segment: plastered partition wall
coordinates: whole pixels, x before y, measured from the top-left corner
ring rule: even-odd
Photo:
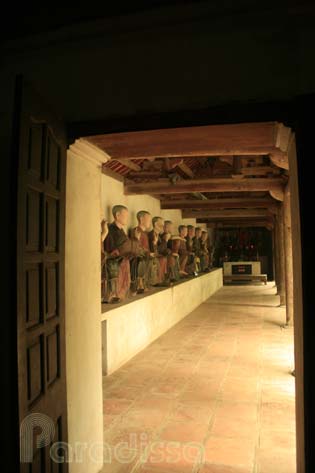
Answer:
[[[172,220],[174,224],[174,232],[177,232],[177,226],[181,223],[196,225],[196,219],[181,219],[181,210],[161,210],[159,200],[149,195],[124,195],[123,184],[122,182],[111,177],[103,174],[101,179],[102,183],[102,208],[104,216],[110,223],[113,219],[111,209],[113,205],[121,204],[128,207],[130,216],[129,221],[129,227],[134,227],[137,223],[136,215],[139,210],[147,210],[154,216],[160,216],[165,219]],[[203,224],[198,224],[202,229],[207,227]]]
[[[70,473],[98,473],[102,466],[103,420],[102,389],[101,326],[100,277],[100,226],[101,170],[100,164],[90,159],[86,159],[68,150],[67,165],[66,218],[66,330],[66,367],[68,410],[68,426],[70,450],[73,456],[68,468]]]
[[[103,374],[107,375],[112,373],[187,315],[222,287],[222,268],[218,268],[197,278],[188,280],[173,287],[162,290],[156,293],[113,309],[102,314],[103,352]]]

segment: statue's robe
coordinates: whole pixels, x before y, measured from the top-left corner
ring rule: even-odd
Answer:
[[[168,248],[171,251],[168,257],[168,262],[170,273],[170,280],[173,281],[178,281],[180,278],[179,269],[180,271],[179,264],[179,256],[178,252],[180,244],[180,240],[179,237],[174,236],[167,242],[168,244]]]
[[[150,244],[149,239],[148,232],[143,230],[141,227],[137,226],[131,232],[131,236],[134,237],[136,229],[140,232],[140,236],[139,241],[140,245],[143,250],[143,255],[137,256],[135,261],[137,274],[137,292],[143,292],[143,290],[148,290],[150,286],[158,284],[159,280],[159,263],[158,259],[150,254]]]
[[[211,245],[210,244],[209,253],[209,268],[213,268],[213,267],[215,263],[215,256],[216,248],[215,244]]]
[[[167,235],[166,233],[162,233],[159,237],[158,244],[158,253],[166,258],[166,264],[167,268],[165,278],[165,282],[168,286],[172,281],[176,281],[176,277],[173,276],[173,270],[172,255],[171,257],[172,251],[170,242],[171,241],[166,239]]]
[[[166,282],[167,278],[167,256],[163,254],[164,245],[160,236],[160,235],[155,233],[154,229],[148,233],[150,252],[155,254],[159,264],[158,273],[158,279],[156,284],[162,284]],[[157,243],[154,242],[155,235],[157,235]]]
[[[202,253],[201,249],[202,247],[201,243],[202,243],[201,237],[196,237],[196,235],[193,239],[193,249],[195,254],[198,258],[198,268],[199,268],[198,272],[201,272],[202,270],[201,258],[202,254],[200,253]]]
[[[106,253],[104,247],[104,242],[101,237],[101,301],[106,303],[108,294],[107,293],[107,286],[106,257]]]
[[[207,240],[204,240],[200,239],[200,262],[201,270],[202,272],[207,271],[208,271],[210,264],[210,260],[209,253],[208,244]]]
[[[143,253],[143,251],[137,239],[128,237],[123,229],[119,228],[114,221],[108,227],[108,234],[104,242],[104,249],[108,255],[107,257],[106,266],[108,277],[108,289],[109,293],[108,300],[125,299],[127,296],[130,288],[131,280],[130,264],[129,260]]]
[[[194,236],[193,239],[193,250],[196,256],[200,257],[201,241],[201,237]]]
[[[181,238],[179,241],[179,247],[178,251],[179,257],[179,263],[180,271],[186,272],[186,267],[188,259],[189,254],[188,253],[187,247],[187,243],[185,238]]]
[[[189,273],[190,274],[197,273],[200,271],[199,262],[199,257],[195,254],[194,249],[194,239],[187,235],[185,238],[186,240],[186,246],[188,254],[188,257],[185,271]]]

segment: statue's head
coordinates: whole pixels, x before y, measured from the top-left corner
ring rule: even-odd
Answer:
[[[152,220],[152,224],[155,231],[156,232],[160,234],[161,233],[164,231],[164,222],[163,218],[159,216],[154,216]]]
[[[186,237],[187,235],[187,226],[185,225],[179,225],[178,230],[180,236],[182,237]]]
[[[190,238],[193,238],[195,235],[195,227],[192,225],[188,225],[187,228],[187,233]]]
[[[173,222],[169,220],[165,220],[164,225],[164,232],[167,233],[173,234]]]
[[[129,216],[129,213],[127,207],[123,205],[114,205],[112,209],[112,213],[115,220],[117,222],[122,225],[127,225]]]
[[[142,210],[137,212],[137,218],[138,224],[146,229],[149,229],[151,225],[152,218],[150,213],[148,211]]]
[[[208,239],[208,232],[206,230],[202,230],[201,237],[202,240],[205,241]]]
[[[196,227],[195,230],[195,234],[196,238],[200,238],[202,233],[202,229],[200,227]]]

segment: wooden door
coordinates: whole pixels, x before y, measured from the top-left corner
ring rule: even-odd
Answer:
[[[66,473],[68,463],[60,463],[53,460],[50,454],[50,447],[57,442],[67,442],[67,416],[65,366],[65,304],[64,300],[65,224],[66,139],[63,123],[51,113],[34,91],[23,80],[19,80],[17,89],[18,125],[17,142],[18,164],[17,275],[18,360],[19,415],[20,425],[20,471],[30,473]]]

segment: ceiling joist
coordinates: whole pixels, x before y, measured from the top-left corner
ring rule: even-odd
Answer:
[[[286,154],[287,150],[287,142],[289,135],[289,129],[276,122],[264,122],[260,123],[251,123],[220,125],[215,125],[180,128],[162,129],[143,131],[98,135],[88,137],[87,140],[102,149],[113,159],[125,160],[139,158],[143,159],[180,157],[184,158],[205,156],[266,155],[276,152]]]
[[[289,165],[288,156],[287,154],[279,153],[271,153],[270,155],[270,159],[273,164],[279,168],[286,169],[284,170],[289,170]]]
[[[211,179],[192,179],[180,180],[173,184],[169,182],[128,183],[125,183],[124,190],[125,194],[169,194],[180,193],[203,192],[236,192],[259,191],[268,191],[283,192],[284,181],[280,178],[254,178],[256,179],[245,178],[241,179],[237,178],[233,179],[229,178],[213,178]]]
[[[241,222],[237,221],[239,222],[222,222],[218,223],[214,222],[212,223],[207,222],[207,227],[216,229],[219,228],[239,228],[258,227],[267,228],[268,230],[272,230],[274,226],[274,222],[264,221],[257,221]]]
[[[222,219],[220,220],[226,219],[253,218],[270,217],[273,215],[267,211],[269,210],[263,209],[232,209],[228,210],[201,210],[197,211],[187,210],[182,210],[182,218],[196,218],[201,219],[199,218],[214,219]]]
[[[270,198],[266,199],[242,198],[221,198],[217,199],[200,200],[194,199],[182,199],[174,200],[176,199],[161,200],[161,209],[213,209],[244,208],[269,208],[276,204],[274,200]]]
[[[284,188],[282,189],[278,189],[280,190],[274,189],[269,189],[269,192],[271,196],[272,197],[276,200],[282,202],[283,202],[284,198]]]

